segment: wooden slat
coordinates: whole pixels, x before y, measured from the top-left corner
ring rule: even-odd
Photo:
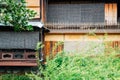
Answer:
[[[108,18],[109,14],[108,16],[109,11],[108,8],[109,10],[108,6],[110,5],[106,4],[105,5],[105,21],[107,24]]]
[[[17,60],[11,59],[7,59],[5,60],[0,60],[0,66],[37,66],[37,60],[19,60],[15,59]]]
[[[50,48],[50,41],[45,41],[44,46],[45,44],[44,51],[44,56],[46,56],[50,55],[51,51]]]
[[[37,63],[32,63],[20,62],[0,62],[0,66],[37,66]]]
[[[40,6],[27,6],[27,8],[40,8]]]
[[[58,45],[58,41],[45,41],[44,45],[45,43],[44,52],[45,55],[44,56],[45,59],[45,57],[50,55],[55,56],[57,53],[62,51],[63,49],[63,44]]]
[[[57,50],[56,41],[52,41],[52,45],[53,49],[52,48],[52,53],[54,56],[57,52]]]
[[[105,41],[105,45],[106,47],[104,48],[108,49],[113,48],[113,49],[120,48],[120,41],[119,40],[117,41]]]
[[[117,4],[115,2],[113,5],[113,19],[116,24],[117,22]]]
[[[109,16],[108,14],[109,19],[109,23],[112,22],[113,18],[112,15],[113,17],[113,11],[112,13],[113,9],[113,5],[111,4],[109,4]]]
[[[112,41],[112,47],[115,48],[120,48],[120,41]]]

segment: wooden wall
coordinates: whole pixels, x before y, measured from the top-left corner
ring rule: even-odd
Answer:
[[[57,54],[59,52],[63,51],[63,46],[64,48],[63,44],[64,45],[62,42],[56,41],[45,41],[44,44],[44,58],[47,56],[52,55],[53,56]]]
[[[35,11],[36,13],[37,11],[37,16],[36,14],[35,18],[40,18],[41,22],[45,23],[44,22],[46,21],[46,13],[47,5],[47,1],[45,0],[26,0],[27,4],[27,7],[30,9]]]
[[[40,0],[26,0],[27,4],[27,7],[30,9],[35,11],[36,13],[37,11],[37,16],[36,14],[35,18],[40,18]]]
[[[47,56],[51,54],[55,55],[58,52],[63,50],[64,48],[64,44],[57,46],[58,47],[54,50],[53,51],[53,47],[56,46],[54,45],[60,41],[66,42],[69,41],[80,41],[84,40],[89,41],[97,41],[103,37],[103,35],[97,35],[97,37],[95,36],[88,36],[80,34],[47,34],[45,35],[45,39],[44,46],[45,44],[44,50],[44,54],[45,52],[44,56]],[[27,4],[27,7],[31,9],[36,11],[38,13],[36,17],[34,18],[40,18],[40,5],[41,7],[41,13],[42,17],[41,21],[44,22],[46,21],[46,13],[48,14],[50,14],[46,12],[47,4],[46,0],[30,0],[26,0]],[[116,24],[117,22],[117,4],[115,3],[109,3],[105,4],[105,21],[106,23],[110,23],[111,22]],[[107,36],[106,41],[111,41],[113,42],[112,45],[114,48],[117,44],[118,47],[120,44],[120,37],[119,39],[120,35],[120,34],[115,34],[117,35],[108,35],[108,38]],[[41,1],[41,3],[39,2]]]
[[[92,35],[80,34],[46,34],[45,37],[45,47],[44,52],[45,50],[45,56],[47,56],[51,54],[52,54],[53,45],[54,46],[56,42],[63,41],[64,44],[60,47],[58,48],[60,49],[56,50],[55,51],[53,54],[56,54],[57,52],[57,51],[61,51],[63,50],[69,52],[69,51],[74,52],[76,51],[78,53],[84,49],[85,49],[90,46],[94,47],[97,46],[99,46],[94,50],[98,49],[97,52],[100,53],[104,52],[106,50],[106,46],[102,45],[104,44],[108,45],[108,47],[116,48],[116,47],[120,48],[120,34],[109,34],[106,36],[103,34]]]
[[[116,24],[117,22],[117,4],[115,3],[109,3],[105,4],[105,20],[108,25],[108,23],[112,23]]]
[[[61,1],[57,1],[52,0],[52,1],[49,0],[48,9],[48,13],[49,13],[47,17],[48,22],[49,22],[55,21],[60,22],[62,19],[66,21],[62,21],[65,22],[73,19],[77,19],[76,18],[76,11],[78,15],[79,12],[79,15],[81,15],[79,11],[81,10],[79,10],[80,6],[75,9],[73,9],[75,4],[81,4],[86,3],[86,2],[86,1],[81,2],[80,0],[80,2],[74,1],[73,2],[78,2],[76,3],[72,3],[72,1],[71,0],[67,1],[64,1],[62,0],[62,3]],[[102,15],[106,17],[104,19],[107,24],[110,23],[108,24],[113,24],[111,23],[116,24],[117,22],[117,20],[119,16],[118,12],[120,11],[118,11],[119,5],[118,7],[119,3],[118,2],[113,0],[114,1],[102,1],[99,3],[105,3],[105,4],[104,8],[105,7],[104,11],[101,12],[104,12],[104,15]],[[70,12],[69,10],[69,6],[68,4],[72,5],[72,7],[70,9],[72,9],[73,12]],[[70,14],[72,14],[70,13],[75,14],[74,18],[71,18],[72,17],[74,16],[72,15],[68,15]],[[94,7],[92,10],[93,10],[98,7],[100,8],[100,7],[99,5],[96,7]],[[90,6],[88,5],[92,2],[87,2],[87,3],[90,3],[86,5]],[[80,18],[77,20],[75,20],[80,22],[79,19],[82,19]],[[92,11],[90,10],[89,9],[87,13],[90,11]],[[98,11],[96,11],[99,13],[102,13]],[[68,16],[71,16],[70,19],[69,18]],[[101,9],[96,9],[96,10],[100,10]],[[89,16],[86,17],[89,18],[90,14]],[[98,3],[93,2],[96,4]],[[58,2],[60,3],[58,4],[57,2]],[[64,6],[66,5],[67,7]],[[64,12],[67,11],[66,13]],[[66,17],[63,16],[65,15]],[[78,17],[80,16],[77,16],[77,18]],[[95,20],[96,21],[99,19]],[[83,19],[85,19],[84,17]],[[63,11],[64,10],[66,11]],[[60,14],[57,14],[58,13]],[[59,15],[61,16],[58,16]],[[52,20],[53,19],[55,20]],[[66,19],[68,20],[65,20]]]
[[[95,36],[91,36],[84,34],[51,34],[47,33],[49,34],[45,34],[45,41],[84,41],[82,40],[91,41],[97,41],[104,38],[104,34],[99,34]],[[105,39],[105,41],[120,41],[120,34],[108,34]]]

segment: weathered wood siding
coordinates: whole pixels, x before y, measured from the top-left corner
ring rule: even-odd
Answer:
[[[72,0],[66,1],[68,0],[50,0],[52,1],[48,1],[47,14],[46,16],[47,20],[46,24],[50,24],[51,26],[51,28],[49,27],[47,27],[51,29],[51,32],[52,30],[54,31],[49,34],[46,34],[45,37],[45,55],[53,54],[52,53],[52,49],[54,48],[50,45],[54,45],[53,41],[54,42],[63,41],[64,43],[63,47],[62,49],[69,52],[70,51],[75,51],[79,52],[83,50],[83,48],[86,49],[89,47],[99,46],[95,49],[96,53],[102,53],[105,51],[106,47],[105,45],[104,47],[104,43],[110,42],[110,46],[114,48],[115,47],[117,46],[118,48],[120,45],[120,41],[119,26],[117,25],[115,25],[117,23],[117,3],[107,3],[103,1],[102,2],[98,1],[100,2],[95,1],[94,3],[88,2],[90,1],[85,2],[85,1]],[[89,36],[85,34],[89,32],[90,31],[83,32],[84,29],[100,29],[101,31],[98,30],[97,33],[99,33],[95,36]],[[94,28],[93,28],[93,24],[91,28],[87,28],[89,27],[85,25],[85,27],[81,25],[82,26],[76,25],[79,24],[84,24],[89,23],[87,24],[95,23],[104,23],[105,25],[105,26],[103,26],[100,24],[100,27],[99,27],[95,25]],[[106,32],[107,32],[107,28],[110,35],[106,36],[102,35]],[[63,25],[65,24],[70,24],[74,25],[72,27],[69,25]],[[108,22],[110,24],[115,24],[113,26],[109,26]],[[110,31],[113,30],[116,28],[116,30],[114,31]],[[59,24],[55,26],[54,25],[54,24]],[[116,33],[117,34],[112,34],[112,33]],[[59,29],[55,31],[55,29]],[[102,38],[106,37],[105,39]],[[80,27],[75,27],[78,26]],[[86,51],[85,49],[84,51]],[[93,45],[94,44],[96,45]]]
[[[46,55],[52,54],[51,50],[52,52],[54,42],[64,41],[62,42],[64,42],[63,47],[59,50],[63,49],[62,50],[69,52],[71,52],[75,53],[75,52],[79,53],[84,52],[88,50],[92,50],[94,54],[95,53],[102,53],[109,47],[110,49],[110,47],[112,48],[116,48],[116,47],[120,48],[120,34],[110,34],[106,36],[102,34],[93,35],[79,34],[47,34],[45,37],[45,44],[46,42],[45,50],[46,51],[45,54]],[[107,47],[103,44],[106,44],[108,47]]]
[[[103,39],[105,36],[101,34],[99,34],[95,36],[89,36],[85,34],[46,34],[45,37],[45,41],[84,41],[82,40],[91,41],[98,41],[99,39]],[[105,41],[120,41],[120,34],[108,34],[105,39]]]
[[[117,4],[115,3],[107,3],[109,4],[105,4],[105,22],[108,24],[116,24],[117,22]]]
[[[55,56],[53,55],[55,55],[59,52],[63,51],[63,45],[65,44],[57,44],[60,42],[56,41],[45,41],[44,44],[44,57],[51,55]]]

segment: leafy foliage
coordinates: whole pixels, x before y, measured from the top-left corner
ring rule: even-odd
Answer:
[[[8,74],[5,74],[0,76],[0,80],[31,80],[29,77],[22,75]]]
[[[62,52],[63,53],[61,53],[57,55],[52,59],[50,59],[48,58],[46,62],[45,67],[40,66],[39,69],[41,70],[36,74],[26,74],[33,79],[38,80],[119,80],[120,78],[120,69],[119,64],[120,66],[120,61],[119,57],[116,57],[116,53],[112,51],[110,55],[100,54],[93,55],[87,54],[80,54],[82,55],[75,54],[73,55]]]
[[[33,30],[32,26],[30,25],[28,25],[29,18],[30,19],[32,19],[36,14],[37,13],[32,10],[27,9],[25,0],[0,0],[0,6],[1,4],[0,9],[0,23],[4,23],[2,24],[13,26],[15,31],[24,30]]]

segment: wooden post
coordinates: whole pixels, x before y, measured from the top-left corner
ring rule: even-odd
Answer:
[[[46,0],[41,0],[41,21],[44,23],[46,20]]]

